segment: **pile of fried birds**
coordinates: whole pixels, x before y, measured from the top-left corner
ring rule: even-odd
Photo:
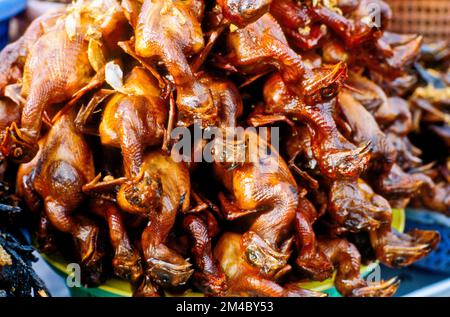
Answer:
[[[81,265],[83,282],[93,287],[112,275],[131,281],[135,296],[162,296],[167,292],[182,294],[193,290],[211,296],[326,296],[322,293],[301,288],[299,283],[306,280],[323,281],[335,275],[334,284],[342,296],[392,296],[399,286],[397,278],[369,283],[360,276],[361,265],[376,260],[390,267],[405,267],[431,253],[440,240],[438,232],[418,230],[402,233],[392,228],[393,208],[404,208],[410,204],[449,214],[449,114],[449,52],[447,44],[423,45],[422,36],[398,34],[386,31],[393,12],[382,0],[215,0],[79,0],[64,9],[45,14],[34,21],[22,37],[1,51],[0,82],[2,178],[14,186],[16,199],[20,197],[41,252],[50,253],[59,250]],[[223,130],[235,127],[279,127],[279,151],[254,129],[245,129],[245,142],[227,144],[232,150],[255,147],[268,153],[262,160],[235,161],[214,150],[212,163],[176,159],[173,149],[179,139],[171,136],[177,126],[192,130],[195,122],[205,131],[213,127]],[[424,162],[419,156],[426,155],[410,141],[410,135],[421,136],[424,130],[443,142],[442,158]],[[379,9],[378,24],[370,19],[371,2]],[[204,141],[191,146],[204,150]],[[425,50],[424,62],[419,61],[420,52]]]

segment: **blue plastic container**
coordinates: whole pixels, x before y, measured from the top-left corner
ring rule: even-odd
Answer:
[[[416,266],[430,271],[443,273],[446,274],[450,274],[450,217],[440,214],[424,210],[414,210],[410,209],[406,211],[406,231],[416,228],[426,230],[432,230],[439,231],[441,235],[441,241],[436,250],[435,250],[423,259],[413,264]]]
[[[27,0],[0,0],[0,50],[6,46],[8,42],[9,20],[16,15],[21,12],[26,8]]]

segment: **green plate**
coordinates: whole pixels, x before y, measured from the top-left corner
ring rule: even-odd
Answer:
[[[77,287],[69,288],[71,295],[75,297],[131,297],[132,291],[130,283],[124,280],[114,278],[110,278],[103,284],[95,288]],[[333,297],[340,296],[334,286],[334,275],[333,277],[324,281],[320,282],[313,281],[303,282],[299,284],[302,288],[324,292]],[[66,278],[70,272],[66,267],[70,263],[59,254],[49,255],[42,254],[43,258],[51,265],[60,276]],[[405,220],[405,214],[403,209],[393,209],[392,227],[400,232],[404,232]],[[378,266],[377,261],[366,266],[361,266],[361,273],[364,277],[368,275]],[[189,297],[200,297],[204,295],[197,292],[190,292],[182,296]]]

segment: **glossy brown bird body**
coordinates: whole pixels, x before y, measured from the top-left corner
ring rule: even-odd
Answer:
[[[12,126],[7,133],[10,137],[2,142],[2,152],[12,160],[19,163],[26,162],[32,159],[37,151],[37,141],[40,136],[42,121],[42,116],[45,109],[52,105],[64,102],[83,92],[82,88],[86,87],[93,77],[97,66],[89,56],[89,42],[96,37],[102,38],[103,33],[111,32],[111,26],[118,22],[123,15],[116,15],[115,9],[120,10],[116,1],[112,0],[104,0],[100,2],[88,3],[80,2],[72,5],[70,10],[58,18],[54,25],[35,42],[27,57],[24,68],[22,94],[26,101],[22,111],[20,127]],[[20,154],[13,149],[20,148]],[[106,14],[106,7],[111,8]]]
[[[215,160],[213,165],[216,176],[223,184],[231,196],[231,201],[223,193],[219,196],[222,206],[222,211],[229,220],[248,215],[252,222],[247,233],[242,237],[247,249],[247,260],[255,265],[265,272],[272,274],[285,267],[288,256],[287,250],[282,250],[281,246],[291,230],[297,204],[297,197],[296,184],[285,163],[273,147],[253,131],[246,131],[243,138],[252,145],[247,148],[240,146],[240,141],[230,143],[220,137],[226,137],[226,134],[220,136],[215,144],[224,146],[220,152],[220,146],[212,153]],[[237,119],[242,111],[242,101],[235,86],[226,80],[209,76],[202,78],[212,91],[213,99],[221,119],[218,124],[222,132],[227,133],[227,128],[236,128]],[[235,161],[225,153],[230,151],[238,156],[233,158],[245,158],[243,162]]]
[[[420,48],[423,41],[423,37],[418,35],[407,37],[406,41],[395,42],[388,39],[386,39],[388,32],[385,32],[382,38],[379,39],[377,43],[384,42],[385,49],[380,51],[379,45],[370,44],[368,49],[361,51],[354,55],[356,62],[365,65],[370,69],[380,74],[387,79],[392,80],[403,77],[403,84],[408,84],[408,73],[405,72],[406,66],[411,65],[418,57],[420,53]],[[399,38],[394,36],[395,39]],[[401,82],[397,82],[399,85]]]
[[[237,126],[237,119],[242,115],[243,109],[243,105],[242,98],[238,89],[233,82],[224,77],[210,74],[202,71],[199,76],[199,81],[209,89],[211,93],[214,106],[217,110],[218,115],[217,120],[217,128],[232,128]]]
[[[341,295],[345,296],[368,297],[390,297],[395,293],[399,285],[399,283],[395,277],[387,281],[376,281],[369,283],[362,278],[360,274],[361,262],[361,256],[357,248],[345,239],[320,239],[319,244],[320,248],[323,253],[326,254],[336,269],[335,284],[337,289]]]
[[[438,211],[448,215],[450,214],[450,185],[444,182],[439,182],[432,187],[431,190],[426,189],[422,191],[418,198],[422,203],[426,207],[431,210]]]
[[[333,183],[330,189],[328,212],[330,213],[334,221],[351,232],[370,231],[374,231],[380,227],[380,221],[390,222],[390,206],[388,202],[379,195],[375,195],[370,187],[362,179],[355,180],[340,180]],[[381,215],[386,212],[388,215]],[[387,219],[381,219],[389,217]]]
[[[342,74],[342,70],[339,71],[340,67],[336,66],[338,70],[334,72],[325,72],[325,74],[335,75],[323,80],[328,82],[321,91],[319,88],[313,102],[306,98],[297,97],[289,93],[286,86],[281,78],[278,74],[271,76],[265,84],[264,92],[264,96],[266,104],[265,108],[265,112],[269,114],[281,114],[297,120],[305,120],[310,128],[312,136],[311,141],[312,150],[322,173],[328,177],[332,178],[349,177],[360,174],[364,169],[369,158],[366,144],[359,147],[357,147],[344,138],[338,129],[334,117],[336,106],[336,100],[333,95],[337,93]]]
[[[204,7],[203,1],[196,0],[182,1],[166,0],[162,1],[152,0],[144,0],[135,29],[135,48],[138,55],[160,61],[164,64],[174,83],[177,93],[177,105],[179,112],[179,119],[186,125],[192,124],[194,119],[202,119],[203,125],[211,125],[216,119],[216,114],[213,107],[210,93],[206,87],[198,81],[190,67],[188,58],[202,51],[204,44],[203,33],[201,27],[201,23]]]
[[[282,251],[281,244],[287,239],[292,227],[298,203],[297,189],[295,181],[286,164],[273,147],[254,132],[246,131],[245,135],[250,143],[254,145],[253,149],[247,149],[249,157],[245,162],[228,162],[217,154],[214,169],[216,177],[221,180],[231,197],[230,201],[223,193],[219,196],[222,206],[222,210],[228,219],[232,219],[251,214],[254,218],[248,230],[242,237],[242,242],[245,246],[247,261],[267,273],[274,273],[285,266],[289,255],[287,250]],[[265,157],[257,157],[263,153],[267,153]],[[239,147],[236,151],[243,151]]]
[[[281,28],[275,19],[268,12],[255,22],[228,34],[227,41],[229,52],[226,58],[229,63],[243,72],[247,74],[258,74],[275,68],[279,70],[283,79],[290,90],[295,93],[300,95],[305,94],[307,95],[311,93],[302,81],[309,77],[307,71],[301,57],[294,51],[289,46]]]
[[[33,46],[38,40],[56,21],[63,13],[62,10],[56,10],[44,14],[33,21],[22,36],[16,41],[7,45],[0,53],[0,60],[2,60],[0,67],[0,90],[2,93],[6,85],[16,83],[22,76],[26,59]]]
[[[372,153],[372,163],[378,171],[389,171],[394,163],[396,159],[397,154],[394,148],[379,127],[372,115],[355,99],[348,92],[341,92],[338,97],[340,108],[352,130],[352,138],[355,143],[370,142],[370,145]]]
[[[372,153],[371,167],[372,171],[378,175],[371,178],[378,191],[383,194],[392,202],[396,202],[395,207],[400,208],[405,207],[411,196],[424,184],[432,181],[424,175],[411,175],[405,172],[396,164],[397,156],[397,150],[391,142],[392,138],[388,138],[381,130],[373,116],[358,102],[347,92],[342,92],[339,96],[339,101],[341,110],[352,129],[352,139],[356,142],[365,142],[370,141]],[[393,119],[394,121],[398,120],[399,115],[396,115],[397,119]]]
[[[155,296],[161,295],[158,286],[173,287],[185,284],[192,274],[191,264],[170,248],[166,246],[165,242],[175,222],[175,219],[178,212],[186,212],[190,205],[190,177],[188,168],[184,162],[176,162],[171,157],[166,155],[159,151],[145,153],[142,168],[143,171],[156,177],[155,181],[159,186],[158,192],[154,194],[156,202],[153,209],[147,210],[148,224],[142,233],[141,244],[145,266],[145,275],[144,280],[135,293],[136,295]],[[121,190],[118,195],[118,202],[121,195],[127,195],[127,193]]]
[[[167,115],[167,109],[165,104],[165,100],[161,97],[161,92],[155,79],[150,76],[142,67],[135,67],[130,73],[125,81],[124,88],[128,94],[119,92],[115,93],[107,103],[104,110],[102,120],[99,127],[99,131],[102,144],[109,146],[120,148],[124,159],[123,165],[124,165],[125,176],[131,179],[137,176],[141,169],[145,149],[149,146],[156,145],[162,143]]]
[[[400,267],[408,265],[429,254],[437,245],[440,239],[439,233],[434,231],[417,230],[413,230],[407,233],[400,233],[391,228],[392,218],[392,210],[388,201],[380,195],[375,194],[371,187],[367,185],[363,180],[356,181],[338,182],[332,185],[330,196],[330,204],[329,211],[336,220],[347,230],[359,232],[359,231],[368,231],[373,249],[374,248],[377,259],[384,264],[393,267]],[[339,221],[341,214],[343,221]]]
[[[435,248],[439,239],[439,233],[432,231],[424,231],[418,230],[406,234],[398,233],[391,228],[392,218],[392,210],[388,201],[381,196],[376,194],[370,186],[360,178],[341,178],[335,180],[331,179],[325,180],[328,199],[326,206],[326,212],[334,222],[337,234],[348,232],[359,232],[364,231],[368,232],[371,238],[371,244],[375,251],[378,260],[389,266],[405,266],[425,256]],[[312,157],[309,144],[310,136],[307,129],[300,129],[291,139],[288,143],[288,153],[300,151],[301,156],[305,156],[306,163],[301,166],[305,172],[317,177],[321,175],[318,171],[317,165],[307,157]]]
[[[39,137],[42,112],[47,106],[65,101],[71,97],[80,89],[88,83],[93,74],[93,70],[90,65],[87,53],[88,43],[85,39],[83,34],[77,34],[73,39],[67,34],[63,24],[60,21],[51,33],[44,34],[35,44],[27,59],[24,72],[24,80],[22,93],[27,99],[22,116],[21,125],[21,129],[34,140]]]
[[[380,0],[373,1],[369,0],[362,0],[355,6],[346,8],[348,12],[345,16],[330,8],[322,5],[312,8],[313,17],[326,25],[345,42],[347,47],[352,48],[370,40],[375,40],[382,35],[381,30],[385,30],[388,26],[389,21],[392,17],[392,12],[390,8],[384,1]],[[376,22],[374,22],[373,11],[375,7],[378,14]],[[372,24],[377,23],[377,25]]]

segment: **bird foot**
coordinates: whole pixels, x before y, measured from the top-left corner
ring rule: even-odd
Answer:
[[[270,276],[276,275],[276,272],[286,266],[290,253],[283,253],[276,250],[272,247],[256,233],[252,231],[249,231],[242,236],[242,242],[245,248],[246,252],[246,257],[249,263],[260,268],[261,272]]]

